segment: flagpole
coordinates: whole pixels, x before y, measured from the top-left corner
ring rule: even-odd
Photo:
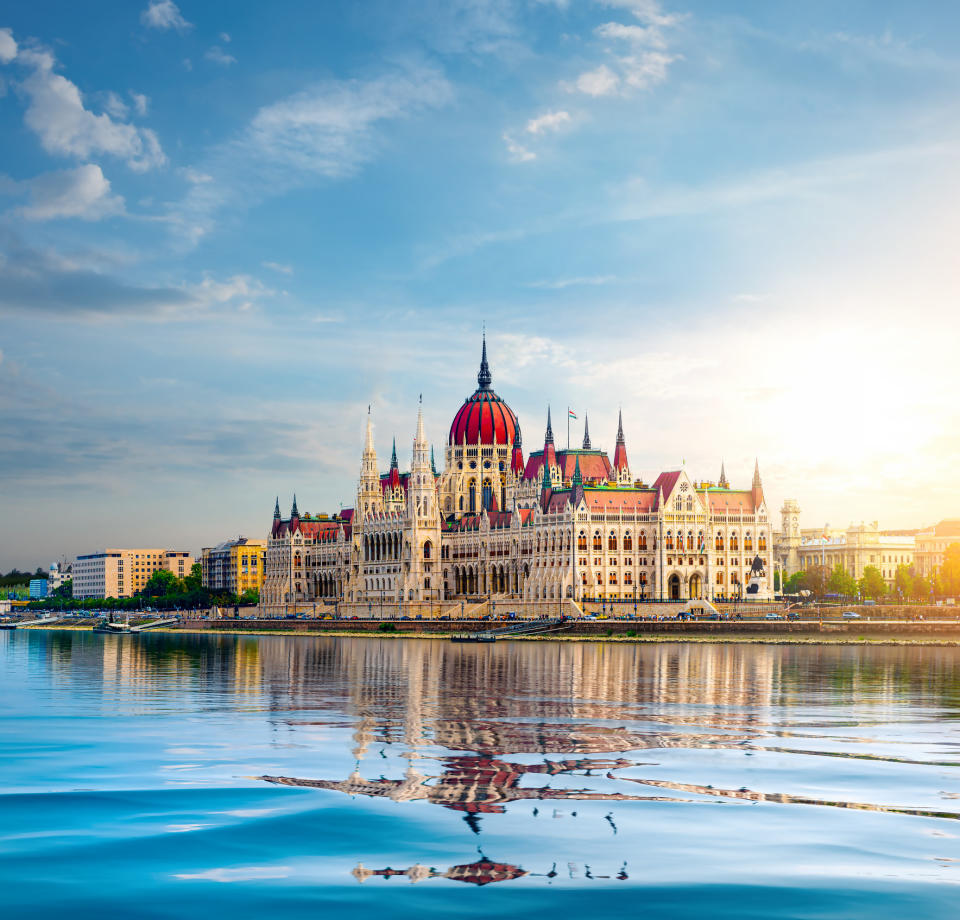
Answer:
[[[567,420],[567,452],[569,452],[570,428],[570,408],[568,405]]]

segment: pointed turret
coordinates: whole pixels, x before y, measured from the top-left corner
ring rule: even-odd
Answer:
[[[582,448],[584,450],[588,450],[592,449],[589,431],[588,415],[585,412],[584,427],[584,434]]]
[[[575,468],[571,482],[571,486],[575,488],[578,486],[582,486],[582,476],[579,461],[579,456],[577,456]]]
[[[543,454],[544,464],[545,471],[556,467],[557,463],[551,419],[551,412],[548,404],[548,415]]]
[[[281,514],[279,504],[279,497],[277,496],[276,500],[274,513],[273,518],[275,522],[281,520]]]
[[[368,404],[368,413],[366,425],[366,433],[365,438],[364,453],[370,452],[374,452],[374,448],[371,413],[371,408]]]
[[[518,423],[516,428],[513,442],[510,468],[512,473],[518,477],[522,477],[524,472],[524,464],[522,450],[522,446],[521,431]]]
[[[396,442],[394,436],[392,444],[392,451],[390,469],[393,470],[398,469],[398,463],[396,449]]]
[[[294,493],[291,514],[291,519],[295,518],[299,518],[299,514],[298,510],[297,505],[296,495]]]
[[[397,489],[400,485],[400,479],[398,461],[396,451],[395,436],[392,443],[392,451],[390,467],[388,478],[388,484],[391,489]]]
[[[729,482],[726,475],[725,470],[725,465],[723,460],[721,464],[721,468],[720,477],[718,483],[719,487],[727,489],[729,488]]]
[[[362,458],[362,465],[360,482],[358,487],[357,502],[358,515],[366,516],[382,509],[383,499],[381,482],[377,457],[374,442],[372,424],[371,409],[368,405],[365,440]]]
[[[489,367],[487,356],[485,333],[484,331],[483,338],[482,355],[480,369],[477,377],[479,389],[485,391],[491,389],[492,377]]]
[[[619,481],[629,481],[629,468],[622,423],[622,409],[618,415],[618,429],[613,464]]]
[[[430,464],[432,472],[435,476],[439,475],[436,466],[434,452],[434,448],[431,444],[430,453]]]
[[[751,491],[755,510],[759,508],[764,502],[764,497],[762,483],[759,468],[758,458],[756,459]]]
[[[584,500],[584,493],[582,477],[579,461],[579,456],[577,456],[575,468],[571,484],[571,489],[572,493],[571,498],[572,506],[577,507]]]

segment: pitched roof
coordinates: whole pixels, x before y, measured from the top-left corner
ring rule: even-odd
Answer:
[[[588,507],[592,511],[614,511],[638,513],[648,513],[656,510],[658,497],[657,491],[650,489],[609,489],[584,487],[584,497]]]
[[[579,457],[582,478],[586,481],[590,480],[605,481],[612,477],[613,468],[606,453],[600,450],[583,450],[572,449],[556,452],[556,461],[561,470],[564,481],[571,481],[577,461]],[[531,453],[528,458],[524,472],[524,479],[531,480],[539,476],[544,464],[543,450]]]
[[[662,489],[665,497],[669,496],[682,474],[682,470],[675,470],[677,471],[662,472],[653,484],[653,489]]]
[[[708,503],[711,513],[733,513],[740,514],[744,513],[751,514],[755,512],[753,493],[749,491],[722,489],[712,487],[705,490],[698,490],[699,495]]]

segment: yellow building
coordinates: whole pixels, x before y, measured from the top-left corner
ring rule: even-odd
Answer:
[[[142,590],[153,573],[159,570],[169,571],[181,580],[189,575],[194,560],[188,551],[153,548],[135,548],[131,549],[109,548],[98,552],[78,556],[72,570],[73,584],[73,597],[78,598],[120,598],[133,596]]]
[[[932,528],[918,533],[916,537],[915,570],[918,575],[928,577],[943,565],[945,553],[949,546],[960,542],[960,520],[955,519],[942,521]]]
[[[223,542],[214,547],[202,549],[201,560],[203,585],[214,592],[228,592],[238,595],[249,589],[261,590],[265,566],[266,540],[251,540],[241,537],[236,540]]]

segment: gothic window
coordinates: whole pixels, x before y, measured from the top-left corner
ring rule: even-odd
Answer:
[[[645,531],[641,531],[639,539],[639,549],[642,551],[646,551],[648,547],[647,544],[647,536]]]
[[[474,480],[470,480],[468,488],[469,500],[469,511],[472,513],[476,511],[476,484]]]
[[[632,573],[628,571],[624,576],[624,585],[632,585]]]
[[[724,540],[721,532],[718,531],[715,540],[715,551],[724,551]]]
[[[633,539],[631,534],[628,530],[624,535],[623,542],[623,547],[624,551],[628,552],[632,551],[633,547]]]
[[[686,503],[686,508],[687,512],[693,512],[693,502],[692,497],[688,497]]]
[[[482,488],[483,510],[490,510],[493,504],[492,499],[493,495],[491,483],[490,479],[483,479]]]
[[[612,552],[617,552],[617,538],[615,532],[611,531],[608,537],[608,550]]]
[[[431,559],[432,548],[432,544],[429,540],[424,543],[423,550],[423,556],[425,560]]]
[[[687,537],[687,549],[692,551],[693,547],[693,532],[688,530]]]
[[[597,585],[602,586],[603,582],[602,581],[602,573],[598,572],[596,574],[596,581]]]
[[[748,531],[744,537],[744,551],[749,552],[753,551],[753,541],[751,533]]]
[[[665,542],[665,548],[668,550],[673,550],[673,538],[672,531],[668,530],[666,535]]]
[[[682,511],[682,498],[678,496],[675,500],[675,511],[679,512]]]
[[[730,551],[739,551],[739,543],[738,534],[734,533],[730,535]]]
[[[609,574],[609,585],[617,585],[617,573],[612,570]]]
[[[602,540],[601,535],[599,530],[596,530],[593,536],[593,549],[596,553],[602,551]]]
[[[767,550],[767,539],[765,533],[760,533],[758,540],[758,550],[762,552]]]

